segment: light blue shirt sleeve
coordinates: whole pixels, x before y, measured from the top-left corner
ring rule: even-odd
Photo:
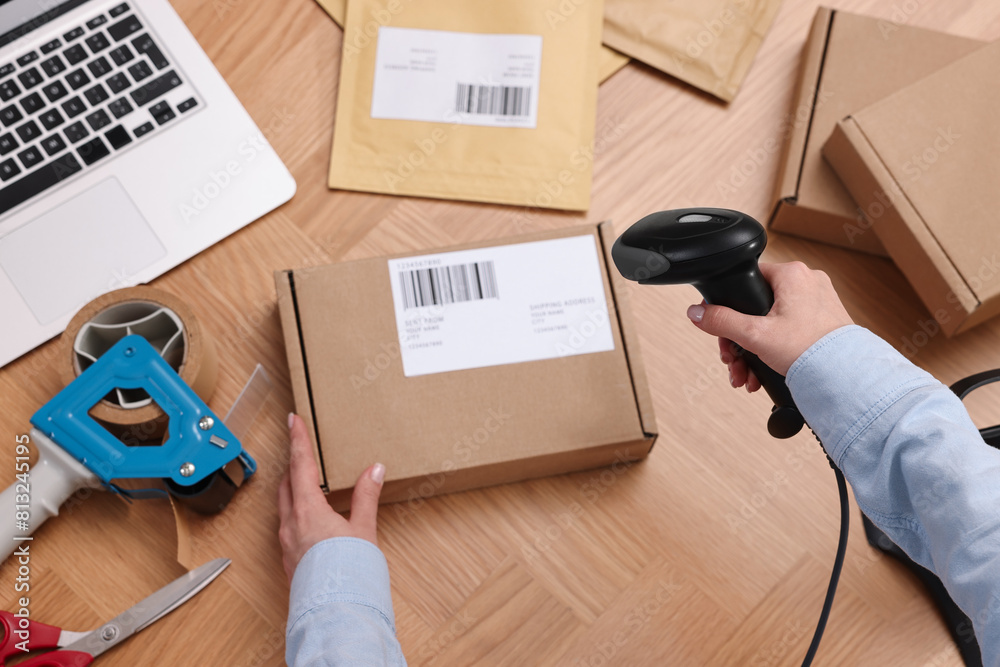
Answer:
[[[916,562],[937,574],[958,606],[971,618],[986,666],[1000,667],[1000,451],[986,445],[958,397],[927,373],[913,365],[887,343],[859,325],[833,331],[810,348],[790,368],[786,380],[799,409],[852,486],[859,508]]]
[[[406,666],[405,660],[396,636],[387,562],[381,551],[370,542],[358,538],[342,537],[325,540],[313,546],[300,561],[293,576],[286,634],[286,662],[290,667],[379,666]]]

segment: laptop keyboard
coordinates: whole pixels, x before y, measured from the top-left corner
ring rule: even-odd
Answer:
[[[0,66],[0,215],[145,138],[199,106],[199,100],[190,96],[173,106],[162,97],[184,84],[175,66],[128,4],[123,2]]]

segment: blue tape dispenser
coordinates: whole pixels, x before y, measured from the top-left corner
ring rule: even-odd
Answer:
[[[256,463],[224,421],[219,419],[142,336],[131,334],[118,341],[81,374],[32,416],[30,437],[39,451],[39,459],[28,471],[25,457],[16,482],[0,496],[0,507],[15,508],[15,522],[0,526],[0,540],[8,556],[18,541],[23,540],[49,517],[56,515],[61,504],[80,488],[104,488],[130,499],[165,495],[160,489],[131,490],[118,485],[114,481],[163,479],[169,493],[202,514],[220,511],[232,497],[236,489],[256,471]],[[114,389],[145,390],[169,418],[167,437],[161,445],[129,446],[113,436],[89,414],[90,409]]]

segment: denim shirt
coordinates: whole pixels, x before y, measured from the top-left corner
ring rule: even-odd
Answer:
[[[813,345],[791,367],[786,380],[797,405],[851,485],[860,508],[916,562],[938,574],[956,602],[972,620],[986,666],[1000,667],[1000,452],[985,444],[957,396],[869,331],[854,325],[836,330]],[[299,564],[293,578],[287,631],[286,660],[290,667],[312,667],[342,665],[406,665],[396,637],[387,563],[378,547],[356,538],[333,538],[313,546]]]
[[[289,667],[366,666],[402,666],[407,665],[396,637],[387,561],[379,548],[365,540],[348,537],[328,539],[313,546],[299,562],[292,580],[289,613],[286,631],[286,661]]]
[[[1000,451],[986,445],[958,397],[927,373],[913,365],[887,343],[859,325],[837,329],[813,345],[791,367],[786,380],[799,409],[853,489],[860,509],[916,562],[939,576],[954,601],[971,618],[986,666],[1000,667]]]

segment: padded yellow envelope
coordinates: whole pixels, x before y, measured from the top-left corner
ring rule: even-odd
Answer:
[[[598,81],[603,82],[627,64],[630,58],[606,46],[602,45],[599,50]],[[317,0],[317,2],[338,25],[344,27],[347,0]]]
[[[780,5],[780,0],[606,0],[604,43],[617,50],[687,82],[727,102],[734,98]]]
[[[347,7],[341,74],[329,178],[330,188],[585,211],[589,204],[596,105],[598,60],[603,6],[600,0],[583,0],[578,4],[557,1],[517,0],[498,2],[483,0],[350,0]]]

